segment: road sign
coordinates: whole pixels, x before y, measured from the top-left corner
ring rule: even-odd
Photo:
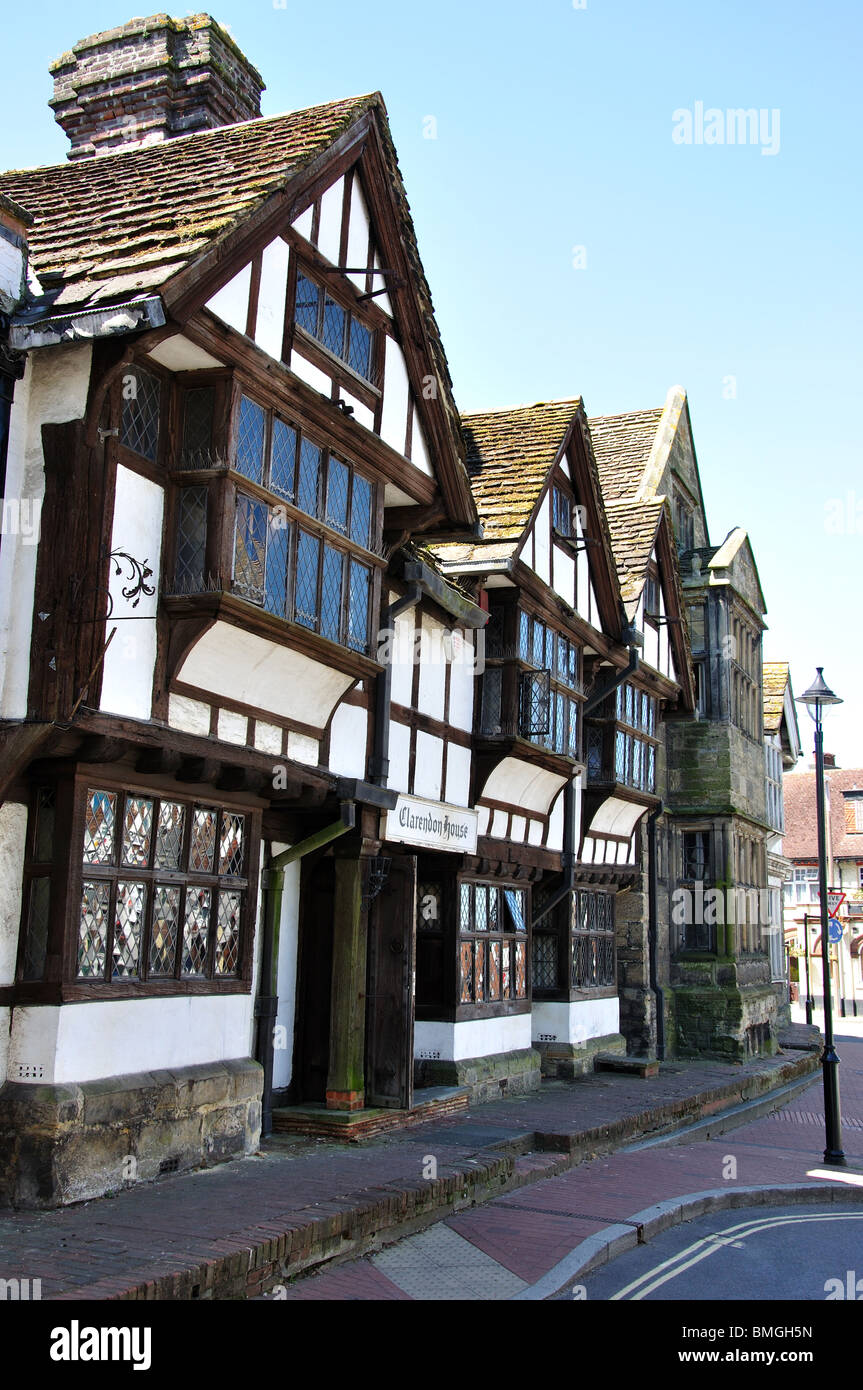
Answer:
[[[830,916],[828,927],[828,935],[830,943],[837,943],[842,940],[844,929],[843,924],[835,917]]]
[[[827,896],[828,904],[828,912],[831,917],[836,914],[846,898],[846,892],[839,890],[828,890]],[[816,898],[820,903],[820,888],[816,890]]]

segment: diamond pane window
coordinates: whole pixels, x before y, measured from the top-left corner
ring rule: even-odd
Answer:
[[[292,529],[282,523],[283,519],[276,510],[269,514],[268,523],[268,535],[266,551],[264,608],[280,617],[285,617],[287,601],[287,584]]]
[[[563,753],[567,752],[568,734],[565,715],[566,711],[566,700],[562,693],[555,693],[555,726],[554,747],[557,752]]]
[[[297,277],[296,304],[296,323],[313,336],[318,336],[318,327],[321,293],[320,288],[303,274],[299,273]]]
[[[558,979],[558,945],[556,936],[536,934],[533,939],[532,948],[532,966],[533,986],[535,990],[556,990]]]
[[[465,940],[460,943],[460,960],[461,974],[460,1003],[470,1003],[473,999],[473,941]]]
[[[37,793],[36,828],[34,840],[34,859],[41,863],[52,862],[54,852],[54,836],[56,795],[54,787],[41,787]]]
[[[364,653],[368,651],[369,597],[371,574],[369,568],[353,560],[350,563],[350,588],[347,644],[351,649]]]
[[[214,873],[217,813],[215,809],[198,806],[194,809],[189,857],[189,868],[192,873]]]
[[[212,435],[215,399],[215,391],[212,386],[191,389],[185,393],[184,407],[182,457],[182,468],[204,468],[212,465]]]
[[[324,346],[335,355],[345,357],[345,332],[347,315],[345,310],[325,293],[321,340]]]
[[[475,999],[478,1003],[484,999],[485,977],[486,941],[475,941],[474,974]]]
[[[150,848],[153,814],[153,801],[146,798],[129,796],[126,800],[121,857],[122,865],[137,867],[147,867],[149,863]]]
[[[506,999],[511,997],[512,973],[512,943],[505,940],[502,945],[501,980],[501,998]]]
[[[112,862],[114,857],[114,846],[116,794],[112,792],[100,791],[88,791],[85,815],[84,850],[83,858],[85,864],[107,864]]]
[[[106,959],[106,941],[110,894],[110,885],[106,882],[84,880],[82,887],[82,894],[78,938],[77,965],[77,979],[104,979]]]
[[[350,539],[368,549],[370,538],[372,489],[370,483],[354,472],[353,481],[351,510]]]
[[[499,890],[495,887],[490,887],[487,889],[488,897],[488,931],[495,932],[501,929],[500,916],[500,895]]]
[[[265,503],[238,492],[236,500],[236,516],[233,579],[233,587],[235,592],[255,603],[263,603],[265,595],[265,572],[269,510]]]
[[[519,655],[522,660],[527,661],[530,659],[530,621],[528,615],[524,611],[520,611],[519,616]]]
[[[320,483],[322,464],[322,450],[303,437],[300,446],[299,477],[297,505],[299,509],[312,516],[318,516],[320,509]]]
[[[294,502],[294,477],[298,435],[298,431],[280,419],[274,418],[273,429],[269,485],[271,490],[288,501]]]
[[[244,857],[243,846],[245,817],[239,814],[223,812],[219,845],[219,875],[235,877],[242,875]]]
[[[504,889],[503,893],[506,910],[504,931],[522,933],[526,932],[526,912],[525,895],[521,890],[513,889]]]
[[[174,975],[180,906],[180,888],[169,885],[156,885],[154,892],[153,917],[151,935],[149,968],[151,976],[161,977]]]
[[[295,617],[297,622],[312,629],[316,629],[318,622],[317,597],[318,589],[318,567],[320,544],[318,539],[300,530],[298,542],[295,605]]]
[[[222,976],[236,975],[239,961],[239,941],[241,902],[241,894],[237,892],[224,892],[219,893],[214,964],[214,974]]]
[[[536,736],[548,737],[550,729],[550,674],[547,670],[534,673],[526,673],[522,676],[521,689],[522,704],[521,735],[530,738]]]
[[[201,976],[205,975],[208,948],[211,895],[211,890],[190,886],[187,890],[183,933],[182,970],[183,976]]]
[[[342,605],[342,593],[344,569],[344,555],[325,543],[323,558],[321,602],[321,619],[320,630],[322,635],[335,642],[339,642]]]
[[[207,506],[208,492],[205,486],[183,487],[179,491],[177,546],[174,586],[174,591],[179,594],[200,592],[204,586],[207,522]]]
[[[499,1000],[501,996],[501,941],[489,941],[487,999],[492,1002]]]
[[[265,412],[258,404],[247,397],[243,396],[240,402],[235,463],[236,470],[254,482],[261,483],[263,474],[263,457],[265,422]]]
[[[568,733],[568,748],[569,756],[575,758],[578,756],[578,711],[579,707],[575,700],[570,700],[568,711],[568,722],[569,726]]]
[[[37,981],[43,979],[46,961],[50,914],[51,881],[48,875],[31,879],[27,923],[26,941],[23,970],[23,980],[28,981]]]
[[[169,801],[162,801],[160,808],[156,834],[156,846],[154,862],[157,869],[179,869],[181,865],[181,856],[185,818],[185,808],[183,804]]]
[[[337,459],[331,456],[329,460],[327,482],[326,513],[325,520],[327,525],[343,534],[347,534],[347,514],[349,469]]]
[[[488,889],[480,885],[474,890],[475,894],[474,906],[475,914],[475,931],[486,931],[488,926]]]
[[[515,998],[525,998],[527,993],[526,966],[526,942],[517,940],[514,944],[514,966]]]
[[[461,931],[469,931],[471,928],[471,888],[469,884],[465,883],[460,885],[459,908],[459,927]]]
[[[138,367],[129,369],[123,374],[122,387],[122,412],[119,438],[122,444],[150,461],[156,460],[158,442],[161,388],[161,382],[148,372]]]
[[[369,378],[370,374],[371,342],[371,334],[367,328],[356,319],[351,319],[348,362],[352,369],[364,378]]]
[[[480,716],[481,732],[490,735],[500,734],[502,730],[501,715],[502,679],[503,673],[501,667],[491,667],[486,669],[483,675],[481,711]]]
[[[145,923],[147,896],[146,885],[141,882],[120,881],[117,886],[112,959],[112,979],[136,978],[139,970],[140,947]]]

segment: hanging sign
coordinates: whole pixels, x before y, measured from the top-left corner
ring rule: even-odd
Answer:
[[[401,842],[427,849],[435,849],[458,853],[474,854],[476,850],[478,815],[474,810],[408,796],[400,795],[395,807],[385,813],[382,826],[382,836],[385,840]]]

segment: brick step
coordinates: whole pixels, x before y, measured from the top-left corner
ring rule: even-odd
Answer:
[[[432,1120],[439,1120],[464,1113],[468,1108],[470,1095],[468,1087],[456,1088],[438,1087],[416,1093],[420,1097],[410,1110],[367,1108],[357,1111],[329,1110],[321,1103],[277,1108],[273,1110],[273,1129],[277,1132],[354,1142],[388,1132],[405,1129]]]

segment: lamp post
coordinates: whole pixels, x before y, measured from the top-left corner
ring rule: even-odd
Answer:
[[[809,928],[809,915],[804,912],[804,931],[805,953],[806,979],[806,996],[805,1007],[806,1021],[807,1025],[812,1025],[813,1009],[813,1001],[811,992],[810,973],[809,942],[808,932]]]
[[[841,1133],[839,1083],[839,1058],[834,1048],[829,953],[826,832],[822,708],[843,702],[832,692],[823,679],[823,668],[817,668],[816,680],[797,701],[806,705],[815,723],[816,794],[821,930],[821,949],[824,1001],[825,1037],[822,1065],[826,1134],[825,1164],[845,1165],[845,1156],[841,1146]]]

